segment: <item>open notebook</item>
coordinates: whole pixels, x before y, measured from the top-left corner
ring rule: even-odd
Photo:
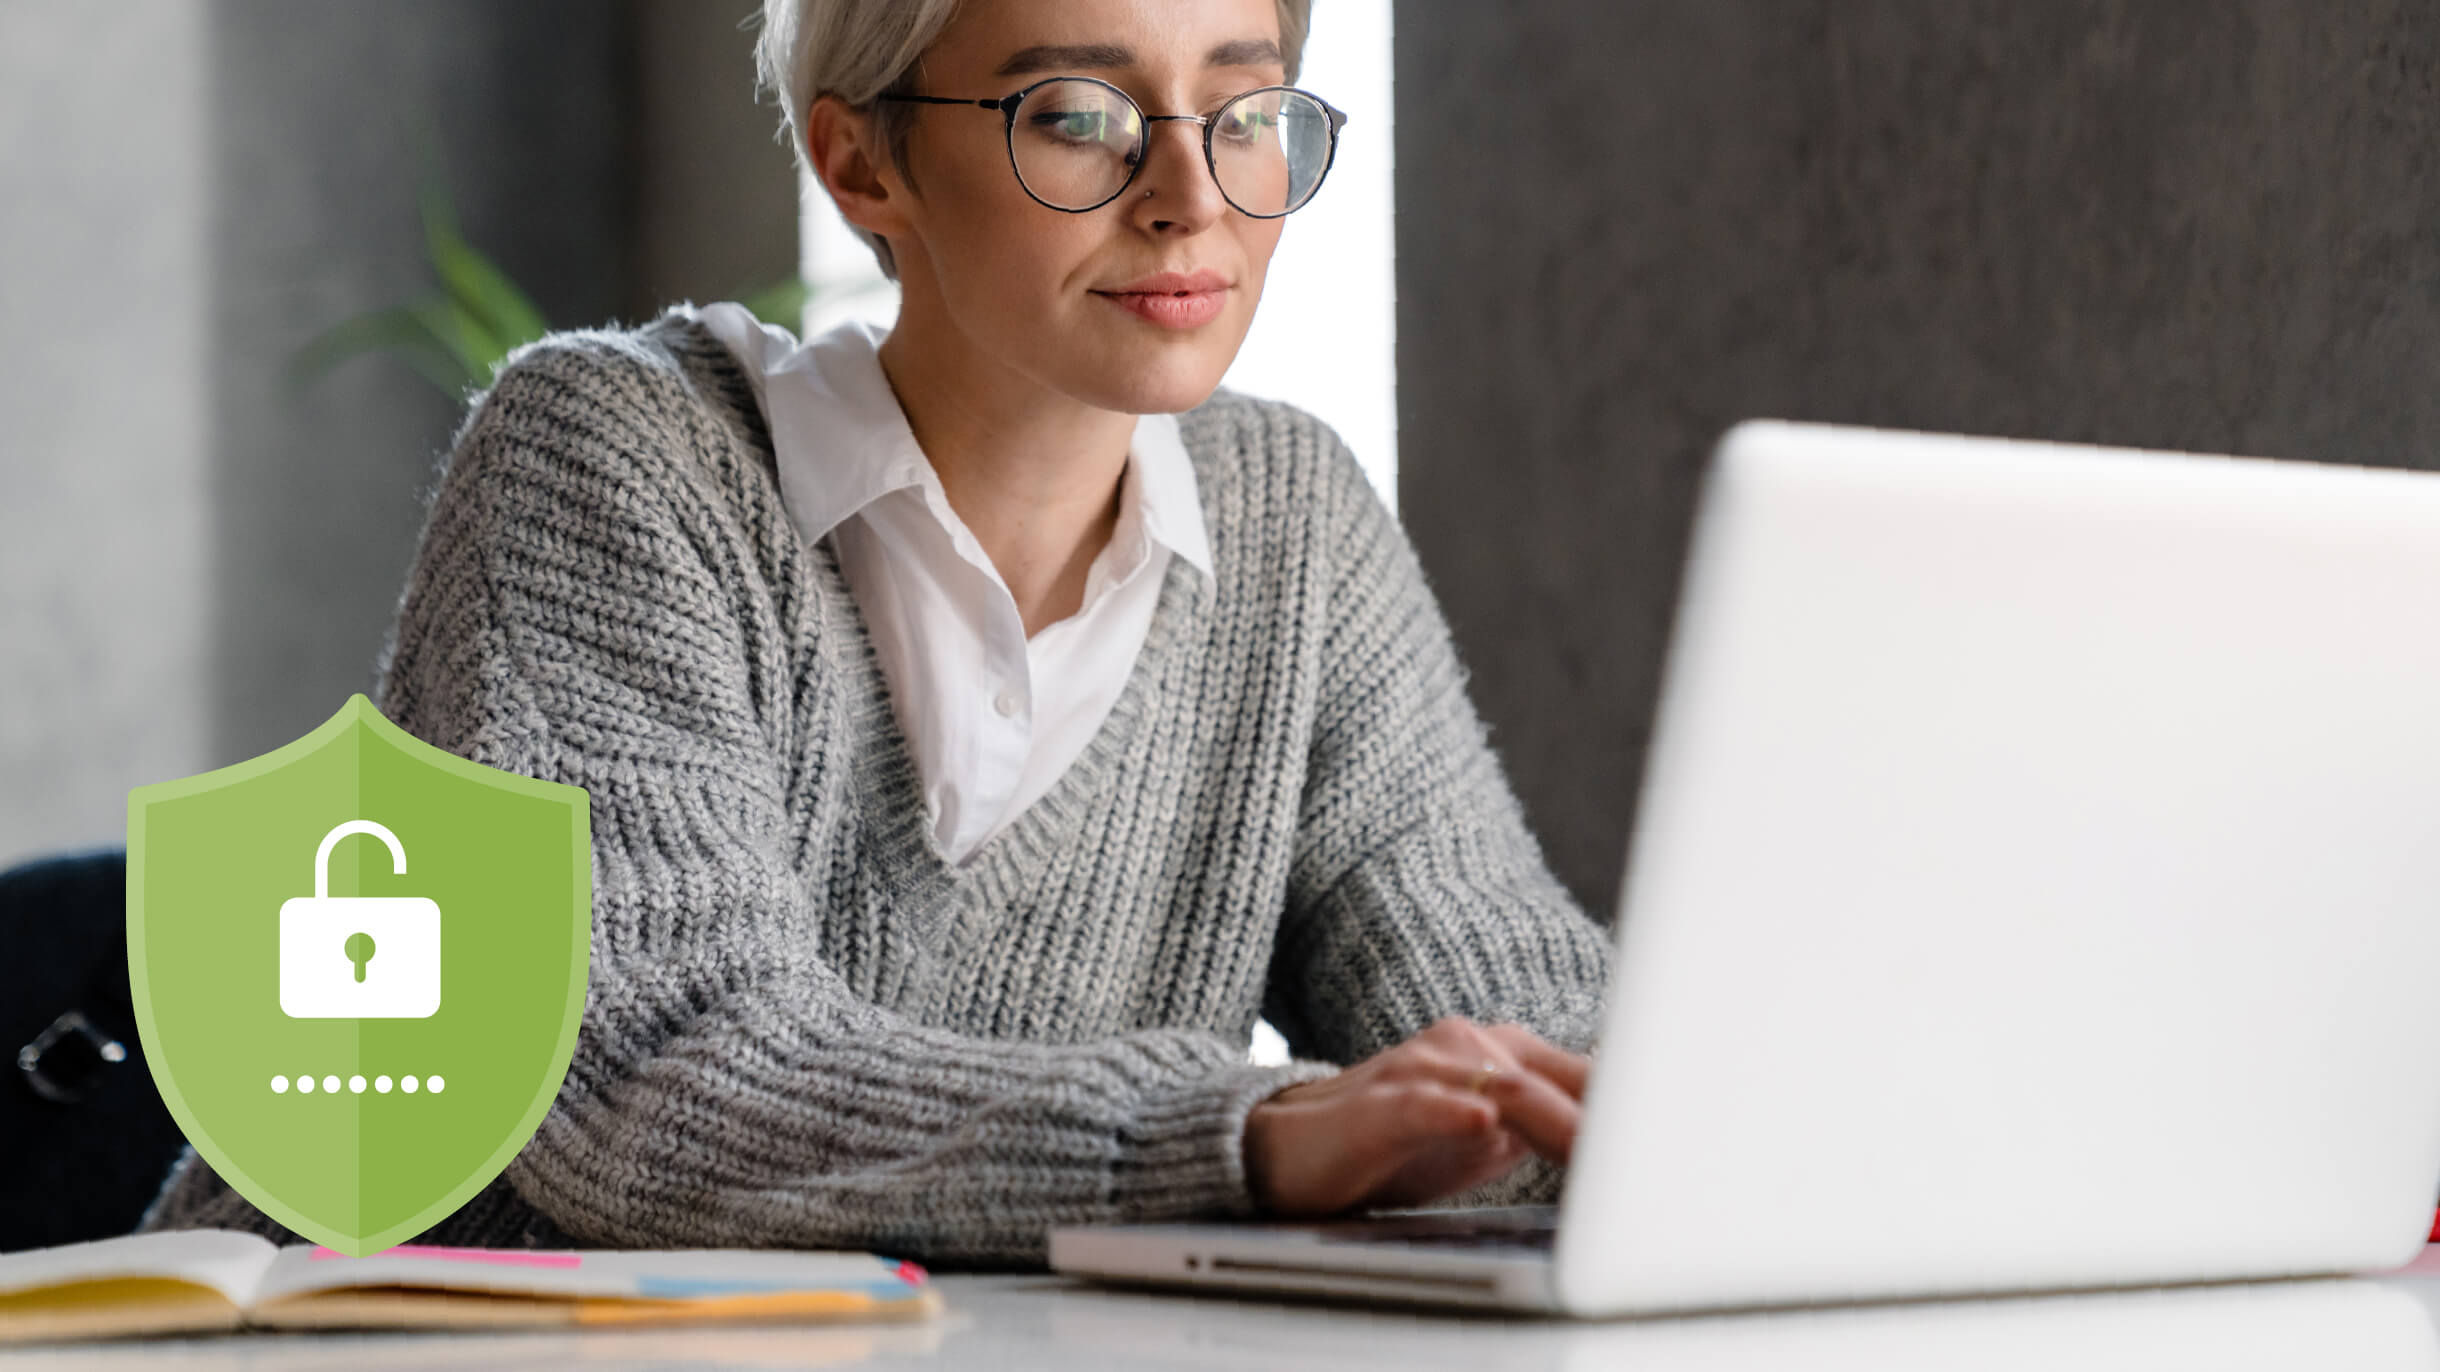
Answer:
[[[940,1298],[920,1267],[868,1253],[731,1250],[567,1251],[401,1247],[357,1259],[305,1244],[282,1248],[250,1234],[203,1230],[148,1234],[0,1255],[0,1344],[250,1327],[499,1328],[628,1325],[698,1322],[900,1320],[931,1318],[941,1312]]]

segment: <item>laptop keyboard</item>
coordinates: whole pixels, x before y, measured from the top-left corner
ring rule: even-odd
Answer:
[[[1517,1249],[1548,1251],[1555,1240],[1557,1217],[1555,1205],[1483,1210],[1390,1214],[1312,1226],[1313,1232],[1326,1242],[1386,1243],[1454,1250]]]

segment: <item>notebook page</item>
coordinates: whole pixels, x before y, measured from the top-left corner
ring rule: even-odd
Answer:
[[[216,1291],[233,1305],[243,1307],[253,1300],[256,1284],[279,1251],[269,1241],[250,1234],[213,1230],[193,1230],[131,1235],[0,1255],[0,1296],[95,1281],[129,1278],[165,1278],[189,1282]]]
[[[920,1267],[864,1252],[737,1250],[539,1250],[402,1247],[357,1259],[302,1245],[281,1249],[257,1288],[256,1301],[266,1303],[304,1293],[366,1287],[411,1287],[541,1296],[684,1300],[787,1291],[842,1291],[886,1301],[906,1299],[926,1281]]]

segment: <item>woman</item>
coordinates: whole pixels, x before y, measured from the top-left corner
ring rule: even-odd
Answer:
[[[1463,690],[1463,673],[1410,547],[1334,432],[1297,409],[1216,389],[1250,322],[1285,214],[1317,187],[1337,130],[1329,107],[1291,94],[1306,0],[770,0],[760,54],[803,158],[904,289],[887,336],[854,324],[800,345],[729,306],[675,308],[640,328],[557,334],[518,353],[459,431],[379,673],[384,713],[425,740],[488,765],[588,788],[596,871],[591,987],[574,1063],[552,1112],[504,1176],[425,1239],[449,1243],[867,1247],[944,1262],[1039,1262],[1054,1223],[1215,1213],[1306,1215],[1451,1197],[1549,1197],[1571,1142],[1606,970],[1604,940],[1548,872]],[[147,1223],[279,1230],[189,1156]],[[1267,1012],[1296,1053],[1285,1067],[1246,1062],[1250,1029]]]

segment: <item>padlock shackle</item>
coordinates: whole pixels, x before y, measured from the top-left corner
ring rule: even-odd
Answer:
[[[322,839],[315,855],[314,892],[316,899],[328,899],[328,858],[338,842],[350,834],[365,833],[381,838],[392,855],[394,875],[405,875],[406,861],[402,845],[392,832],[377,822],[359,819],[344,822],[336,826]]]

